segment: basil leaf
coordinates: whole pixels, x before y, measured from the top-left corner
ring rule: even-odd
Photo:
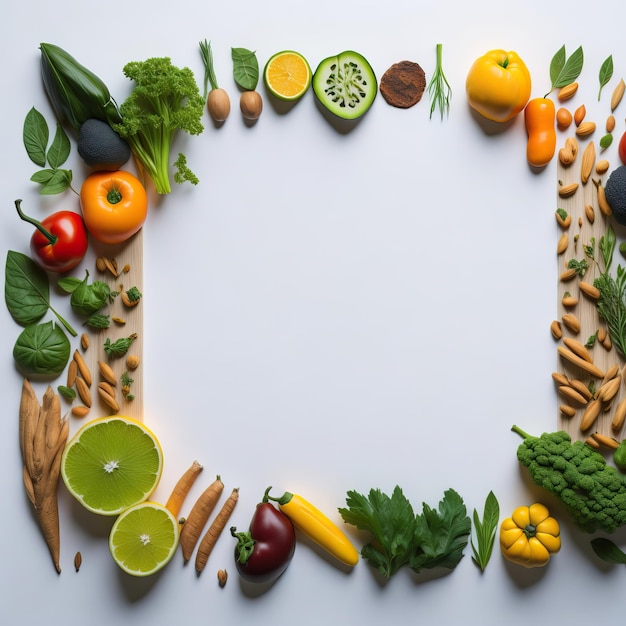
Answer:
[[[613,135],[611,133],[607,133],[600,139],[599,144],[600,148],[603,150],[607,149],[612,143],[613,139]]]
[[[85,279],[72,291],[70,301],[73,310],[80,315],[88,317],[97,312],[106,304],[110,296],[110,289],[108,285],[101,281],[95,281],[91,284],[88,282],[89,274],[87,270]]]
[[[5,299],[8,310],[15,321],[20,324],[26,326],[41,319],[49,309],[49,284],[46,272],[29,257],[19,252],[8,250],[5,268]]]
[[[66,335],[60,327],[51,321],[41,324],[32,324],[26,327],[19,336],[14,346],[13,353],[14,360],[21,371],[26,375],[35,375],[56,376],[62,373],[70,358],[70,343]]]
[[[52,143],[47,153],[47,159],[50,166],[54,169],[58,169],[66,161],[69,156],[71,148],[70,142],[68,137],[61,125],[57,123],[56,132]]]
[[[555,85],[562,70],[565,64],[566,58],[566,50],[564,44],[555,54],[552,59],[550,65],[550,79],[553,86]]]
[[[567,59],[562,67],[552,82],[552,89],[563,87],[572,83],[578,78],[582,70],[584,59],[584,55],[582,46],[579,46]]]
[[[597,556],[605,562],[617,564],[626,564],[626,553],[621,550],[615,543],[608,539],[604,538],[596,538],[591,541],[591,546]]]
[[[612,54],[602,63],[599,74],[599,78],[600,86],[598,94],[598,101],[600,101],[602,89],[609,82],[612,77],[614,68]]]
[[[81,280],[75,277],[61,277],[57,282],[58,287],[70,295],[82,282]]]
[[[258,61],[254,52],[244,48],[231,48],[233,64],[233,73],[235,81],[242,89],[249,90],[254,90],[258,84],[259,72]]]
[[[49,131],[48,126],[42,114],[33,107],[32,107],[26,116],[23,128],[23,142],[29,158],[36,164],[41,167],[45,167],[46,163],[46,151],[49,138]]]
[[[56,169],[52,171],[52,175],[49,179],[40,189],[40,195],[52,195],[60,193],[64,191],[70,187],[72,180],[72,170]]]

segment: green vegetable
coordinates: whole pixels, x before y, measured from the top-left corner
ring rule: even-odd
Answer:
[[[77,333],[72,327],[51,305],[49,281],[46,272],[28,256],[19,252],[8,250],[5,267],[5,300],[8,310],[15,321],[23,326],[27,326],[41,319],[48,310],[52,311],[60,322],[72,336],[77,336]]]
[[[51,321],[41,324],[32,324],[26,327],[17,338],[13,351],[13,357],[20,370],[27,376],[39,375],[48,376],[56,376],[62,373],[70,358],[70,343],[66,335],[60,327]]]
[[[566,50],[564,44],[555,54],[552,59],[550,65],[550,69],[551,89],[545,97],[554,90],[568,85],[575,81],[582,71],[584,60],[584,54],[581,46],[574,51],[568,59],[566,56]]]
[[[43,83],[57,118],[62,124],[66,124],[77,131],[86,120],[94,118],[106,121],[110,124],[121,122],[120,113],[104,82],[64,50],[56,45],[45,43],[40,43],[41,64]]]
[[[319,101],[332,113],[340,118],[348,120],[354,120],[364,115],[374,102],[378,89],[377,79],[369,62],[359,53],[352,51],[345,51],[335,56],[329,57],[321,61],[314,73],[312,83],[314,91]]]
[[[473,559],[483,572],[484,571],[490,559],[495,541],[496,532],[499,520],[500,510],[498,501],[492,490],[490,491],[485,502],[482,521],[480,520],[478,512],[475,508],[473,514],[474,529],[476,542],[472,541]]]
[[[607,149],[612,143],[613,139],[613,137],[612,133],[605,133],[601,138],[599,142],[600,148],[603,150]]]
[[[256,53],[244,48],[232,48],[231,52],[233,63],[233,74],[235,82],[243,89],[251,91],[255,90],[258,83],[259,73],[259,68]]]
[[[72,177],[72,171],[60,168],[66,161],[70,153],[71,148],[69,140],[61,125],[57,123],[56,131],[52,142],[48,148],[49,136],[49,128],[44,116],[33,106],[26,116],[23,127],[23,142],[27,153],[32,162],[44,169],[33,174],[29,180],[41,184],[40,195],[50,195],[60,193],[71,187]],[[47,163],[50,168],[45,168]]]
[[[348,491],[346,501],[347,507],[338,509],[345,522],[355,525],[358,529],[370,532],[374,539],[362,548],[361,555],[384,576],[389,578],[405,565],[416,572],[436,567],[453,569],[461,559],[471,530],[471,523],[462,499],[454,490],[450,489],[445,492],[437,511],[424,503],[422,515],[415,515],[411,504],[397,485],[390,497],[378,489],[371,489],[367,497],[355,491]]]
[[[71,292],[70,301],[73,310],[78,314],[84,316],[90,316],[99,311],[112,299],[110,288],[106,282],[96,280],[89,284],[89,272],[85,270],[86,276],[75,289]]]
[[[95,313],[88,318],[83,324],[89,327],[99,329],[109,328],[111,323],[110,316],[103,314]]]
[[[606,538],[599,537],[591,540],[591,546],[597,556],[604,561],[613,564],[626,564],[626,553],[621,550],[614,542]]]
[[[105,340],[104,349],[107,354],[112,357],[119,357],[125,355],[130,347],[133,341],[137,338],[137,334],[133,334],[128,337],[120,338],[113,342],[108,338]]]
[[[59,394],[69,401],[73,401],[77,395],[76,390],[65,385],[59,385],[57,388]]]
[[[611,273],[611,268],[614,250],[617,241],[614,229],[609,223],[605,234],[600,238],[599,247],[602,254],[604,268],[600,268],[600,274],[594,279],[593,283],[600,293],[596,306],[599,316],[606,322],[609,335],[613,344],[622,355],[626,357],[626,269],[618,265],[615,278]]]
[[[613,453],[613,460],[616,466],[621,470],[626,472],[626,439],[623,439]]]
[[[626,524],[626,482],[615,468],[607,464],[605,458],[598,452],[582,441],[573,442],[568,434],[563,431],[543,434],[539,437],[530,436],[518,427],[513,425],[512,430],[524,438],[517,450],[517,459],[527,468],[534,483],[560,498],[576,525],[584,531],[590,533],[599,529],[609,533]]]
[[[614,68],[612,55],[609,55],[604,61],[601,66],[599,73],[599,80],[600,86],[598,94],[598,101],[600,101],[602,89],[609,82],[612,77]]]
[[[153,180],[157,193],[162,194],[170,193],[171,189],[169,174],[171,144],[177,132],[181,131],[193,135],[200,135],[204,129],[201,121],[204,110],[204,102],[191,69],[175,67],[167,57],[154,57],[144,61],[127,63],[123,69],[125,76],[136,83],[133,90],[120,107],[123,122],[112,124],[113,129],[127,141],[137,162]],[[197,183],[197,179],[179,156],[178,165],[184,165],[179,170],[176,182],[181,183],[185,181]]]
[[[430,117],[431,119],[435,110],[439,109],[442,121],[445,114],[449,114],[450,103],[452,90],[447,80],[443,70],[442,59],[442,48],[443,44],[436,44],[436,60],[435,69],[427,88],[431,100]]]

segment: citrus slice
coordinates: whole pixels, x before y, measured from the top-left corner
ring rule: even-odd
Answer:
[[[273,95],[282,100],[289,101],[294,101],[302,97],[309,87],[312,79],[312,71],[306,59],[298,52],[288,50],[275,53],[268,61],[264,70],[264,80],[267,88]]]
[[[125,510],[116,520],[111,529],[109,540],[109,547],[112,557],[121,569],[131,575],[141,577],[153,574],[161,569],[169,562],[176,550],[179,539],[179,524],[175,517],[165,506],[152,502],[143,502]]]
[[[93,419],[81,427],[66,445],[61,459],[61,475],[68,490],[84,507],[95,513],[105,515],[116,515],[128,508],[147,499],[155,489],[161,476],[163,465],[162,449],[155,435],[143,424],[131,418],[117,415]]]

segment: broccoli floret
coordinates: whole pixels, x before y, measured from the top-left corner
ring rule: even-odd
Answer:
[[[171,190],[169,172],[171,143],[177,131],[183,131],[196,136],[205,129],[201,121],[204,109],[204,100],[200,94],[193,72],[188,68],[179,68],[173,65],[169,57],[154,57],[141,62],[129,62],[123,68],[124,75],[136,83],[133,90],[126,100],[120,105],[121,123],[112,125],[115,131],[128,142],[138,165],[151,177],[159,194],[168,194]],[[184,155],[180,154],[174,166],[180,166],[175,177],[176,182],[190,181],[195,185],[199,180],[186,165]]]
[[[530,436],[518,427],[513,425],[512,430],[522,436],[524,440],[517,449],[517,458],[528,470],[533,482],[561,499],[576,525],[582,530],[590,533],[600,529],[610,534],[626,524],[626,482],[615,468],[607,464],[604,457],[585,443],[581,441],[572,442],[570,436],[564,431],[543,434],[539,437]]]

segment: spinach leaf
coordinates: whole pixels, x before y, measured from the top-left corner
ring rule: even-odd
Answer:
[[[234,78],[236,82],[242,89],[249,90],[254,90],[257,86],[259,75],[259,70],[258,61],[255,52],[249,50],[244,48],[232,48],[233,72]]]
[[[71,350],[68,338],[60,327],[51,321],[41,324],[32,324],[26,327],[18,337],[14,346],[13,353],[14,360],[21,371],[26,375],[35,375],[56,376],[62,373],[69,360]]]
[[[48,276],[44,270],[25,254],[10,250],[7,254],[5,269],[5,299],[8,310],[15,321],[21,325],[26,326],[38,321],[44,316],[49,309],[55,314],[61,323],[72,336],[77,336],[77,332],[50,305]]]

